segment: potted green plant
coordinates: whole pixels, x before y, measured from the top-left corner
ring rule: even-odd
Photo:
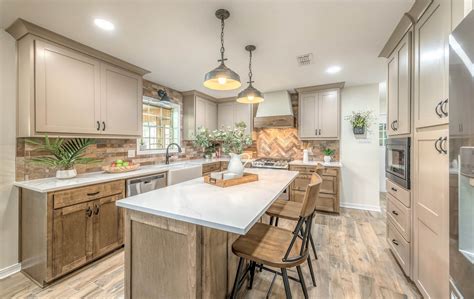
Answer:
[[[323,150],[324,158],[323,157],[324,161],[324,162],[328,163],[331,162],[332,156],[334,155],[335,151],[336,150],[327,148]]]
[[[356,135],[362,135],[366,133],[366,129],[368,129],[368,128],[373,121],[373,115],[372,111],[363,111],[355,112],[353,111],[351,115],[346,116],[345,119],[349,121],[351,124],[353,128],[353,133]]]
[[[214,132],[210,132],[208,129],[204,128],[200,127],[202,128],[199,128],[197,133],[195,136],[194,144],[202,149],[204,153],[204,157],[209,160],[216,151],[217,147],[217,145],[216,138]]]
[[[27,140],[25,141],[38,147],[35,150],[47,152],[51,155],[45,156],[33,157],[30,161],[37,164],[51,167],[56,169],[56,178],[61,179],[66,179],[75,177],[77,173],[74,165],[81,164],[88,164],[101,162],[101,160],[89,157],[85,157],[85,150],[91,145],[95,144],[95,140],[87,138],[76,138],[65,140],[61,138],[57,138],[52,142],[46,134],[44,142],[38,142],[31,140]]]

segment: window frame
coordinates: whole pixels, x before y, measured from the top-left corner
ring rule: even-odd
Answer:
[[[154,103],[156,107],[167,108],[171,108],[173,113],[178,120],[177,134],[178,134],[177,142],[182,148],[182,153],[184,153],[184,147],[182,147],[181,119],[181,106],[176,103],[167,103],[166,105],[160,104],[158,100],[154,98],[146,96],[143,96],[142,101],[142,105],[147,104]],[[141,138],[137,138],[137,155],[165,154],[166,152],[166,148],[158,149],[152,149],[142,150],[140,147],[140,141],[143,137],[143,132]],[[169,153],[177,153],[178,151],[177,147],[173,147],[169,149]],[[143,116],[144,112],[142,110],[142,128],[143,126]],[[173,125],[173,129],[175,128]]]

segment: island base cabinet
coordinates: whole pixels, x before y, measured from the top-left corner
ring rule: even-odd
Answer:
[[[222,231],[131,210],[126,210],[125,218],[125,298],[225,298],[231,291],[238,262],[238,258],[231,253],[232,242],[239,236]]]

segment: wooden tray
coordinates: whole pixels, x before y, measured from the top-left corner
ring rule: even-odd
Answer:
[[[258,176],[257,174],[249,173],[244,173],[242,177],[238,178],[229,179],[225,180],[221,179],[214,179],[209,176],[211,175],[204,176],[204,182],[209,184],[218,186],[223,188],[242,184],[258,181]]]
[[[140,164],[133,164],[129,166],[114,167],[110,166],[105,166],[101,169],[103,169],[103,171],[110,173],[120,173],[132,171],[137,170],[140,166]]]

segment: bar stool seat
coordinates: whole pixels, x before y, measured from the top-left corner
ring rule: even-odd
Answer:
[[[280,199],[277,199],[269,208],[266,212],[267,215],[280,218],[296,221],[299,219],[299,215],[302,208],[302,203]]]
[[[283,261],[293,237],[293,232],[282,228],[276,227],[261,223],[256,223],[247,234],[238,238],[232,245],[232,250],[234,254],[245,259],[251,260],[259,264],[264,264],[272,267],[283,268],[288,268],[300,265],[306,261],[307,251],[305,252],[305,256],[294,261]],[[289,255],[292,256],[298,256],[300,252],[302,244],[302,240],[298,238],[294,243]]]

